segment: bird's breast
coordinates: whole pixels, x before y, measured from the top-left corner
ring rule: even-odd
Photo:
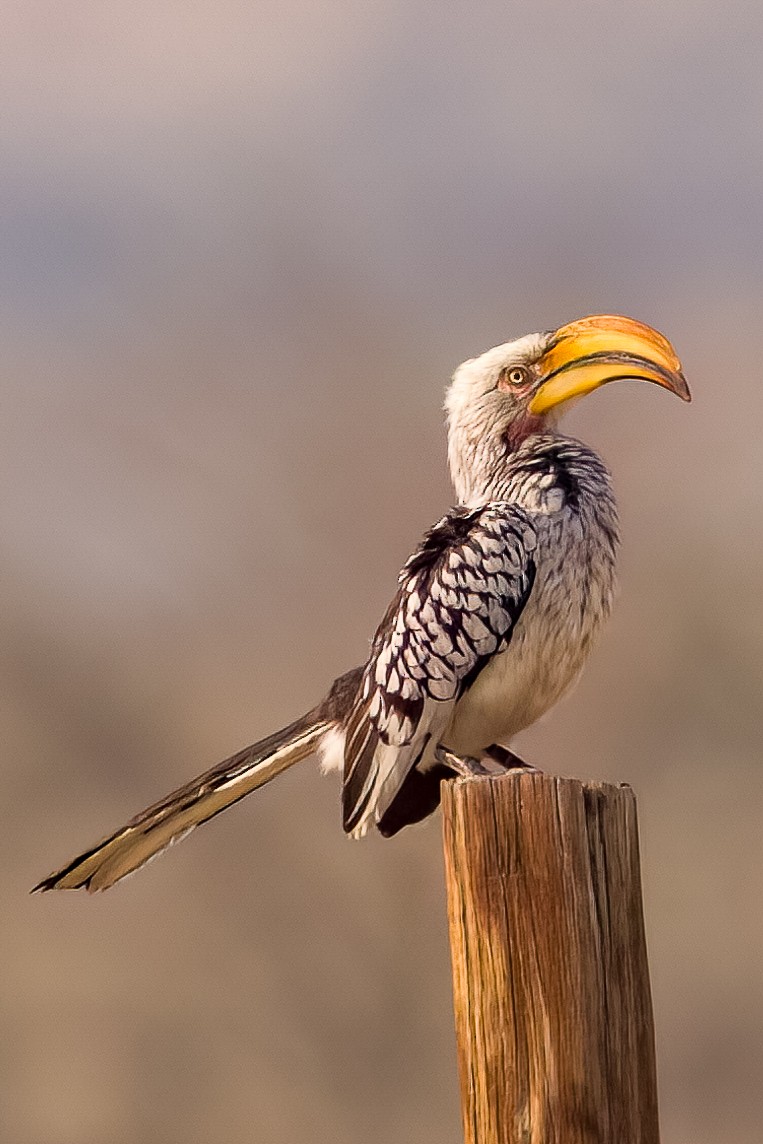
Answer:
[[[476,756],[493,742],[507,744],[513,736],[536,721],[561,699],[577,679],[599,630],[610,614],[615,585],[615,556],[616,538],[611,527],[567,510],[538,519],[537,569],[532,593],[517,623],[508,646],[489,661],[457,703],[449,729],[442,741],[458,754]]]

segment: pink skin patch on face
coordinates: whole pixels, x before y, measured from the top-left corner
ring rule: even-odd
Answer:
[[[523,416],[517,417],[509,426],[506,433],[506,439],[510,447],[515,448],[529,436],[543,431],[545,423],[542,416],[532,415],[528,412]]]

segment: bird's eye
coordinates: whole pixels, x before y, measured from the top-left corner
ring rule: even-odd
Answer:
[[[532,379],[529,371],[526,367],[520,366],[515,366],[503,369],[498,387],[505,390],[524,387]]]

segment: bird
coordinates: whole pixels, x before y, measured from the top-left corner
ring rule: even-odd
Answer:
[[[681,364],[670,342],[652,327],[622,315],[596,314],[504,343],[464,362],[454,373],[446,395],[449,464],[456,504],[428,531],[401,570],[395,594],[372,639],[367,661],[336,679],[321,702],[294,722],[232,756],[158,801],[36,885],[33,890],[71,889],[106,890],[191,831],[305,758],[317,754],[323,770],[341,773],[342,828],[357,838],[374,828],[387,838],[430,815],[439,805],[441,783],[456,776],[490,774],[528,765],[510,749],[513,738],[552,708],[573,686],[611,609],[615,590],[619,526],[611,478],[603,459],[584,443],[559,431],[561,413],[582,396],[616,380],[644,380],[691,401]]]

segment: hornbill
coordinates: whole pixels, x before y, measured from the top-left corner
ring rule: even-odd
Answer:
[[[655,381],[688,402],[691,395],[672,345],[654,329],[625,316],[597,315],[497,346],[458,367],[447,393],[448,458],[458,503],[425,536],[399,574],[397,591],[375,634],[366,663],[338,678],[322,701],[295,722],[236,754],[162,799],[40,883],[35,889],[106,889],[191,830],[311,754],[318,754],[325,769],[342,771],[343,829],[358,837],[374,826],[386,837],[430,814],[439,804],[441,781],[455,774],[525,765],[510,751],[511,738],[545,714],[573,684],[612,605],[618,535],[616,506],[608,470],[595,451],[556,430],[560,412],[570,401],[616,379]]]

